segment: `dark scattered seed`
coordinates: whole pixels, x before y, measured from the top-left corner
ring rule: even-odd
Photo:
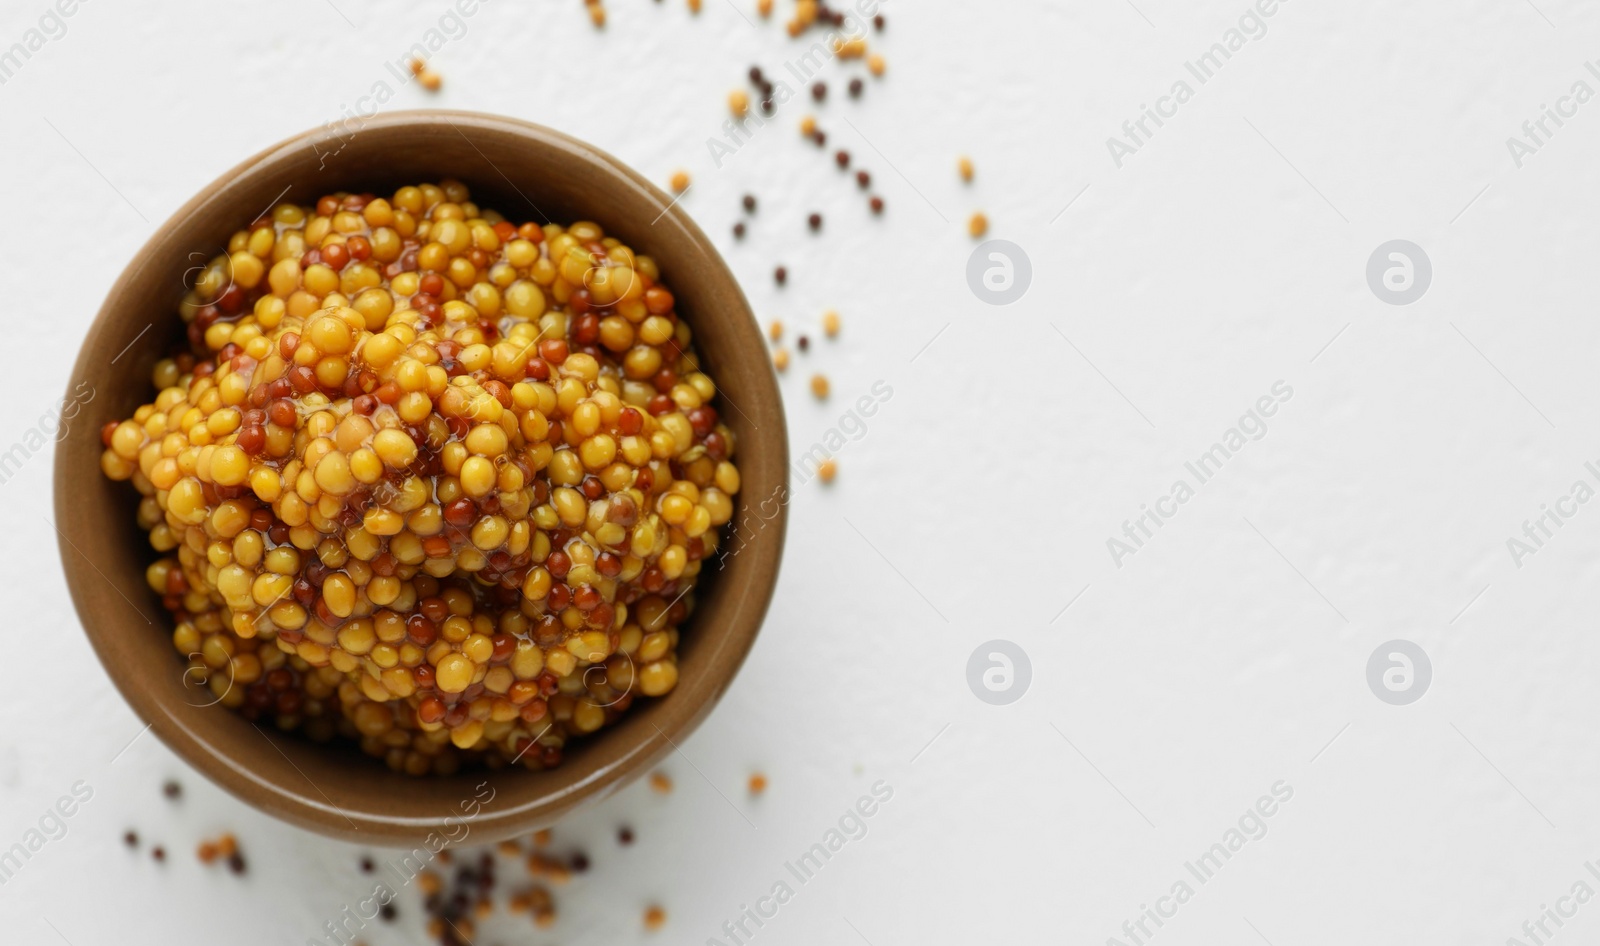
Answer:
[[[812,133],[812,139],[818,147],[823,147],[826,143],[826,133],[819,129]]]
[[[374,869],[374,864],[370,857],[363,857],[360,862],[360,868],[363,873],[371,873]]]
[[[393,922],[397,915],[396,909],[391,902],[380,905],[379,917],[385,922]]]
[[[176,799],[180,797],[182,793],[181,785],[176,780],[168,780],[163,787],[163,794],[170,799]]]
[[[774,108],[773,102],[769,97],[761,102],[761,106],[763,113],[769,115],[773,114]]]
[[[803,352],[807,351],[809,347],[809,341],[806,335],[800,335],[797,339],[797,346],[800,351]]]
[[[156,846],[151,850],[152,857],[159,862],[164,862],[166,855],[166,853],[163,846]]]
[[[785,284],[787,279],[787,271],[785,266],[778,266],[774,272],[774,277],[777,284],[781,286]]]
[[[744,237],[746,230],[744,222],[737,222],[733,228],[734,237],[741,239]]]
[[[824,82],[818,81],[811,88],[811,93],[814,100],[820,102],[825,100],[827,92],[827,87]]]
[[[139,839],[137,833],[131,830],[126,832],[123,838],[125,844],[131,848],[136,848],[139,843]]]
[[[874,214],[881,214],[884,208],[884,201],[879,197],[875,196],[870,199],[870,208]]]
[[[758,85],[763,96],[768,98],[772,98],[775,90],[773,84],[769,81],[762,80]]]
[[[573,855],[571,863],[572,870],[576,873],[586,873],[590,866],[590,861],[587,855],[582,852],[578,852]]]
[[[864,84],[860,78],[853,78],[849,84],[849,93],[852,98],[859,98],[864,88]]]
[[[857,182],[860,188],[865,189],[870,186],[870,176],[867,171],[862,170],[857,172],[856,177]]]
[[[763,73],[759,66],[751,66],[748,73],[751,84],[760,85],[763,80]]]
[[[875,16],[873,22],[876,30],[881,31],[885,28],[885,17],[881,14]]]
[[[624,846],[633,844],[634,839],[634,834],[631,828],[624,826],[618,830],[618,841]]]
[[[838,166],[842,169],[848,168],[850,163],[850,156],[847,151],[841,150],[835,153],[835,160]]]
[[[243,875],[246,871],[246,863],[242,855],[236,852],[228,857],[228,866],[231,872],[237,875]]]
[[[742,204],[746,212],[751,213],[755,211],[757,205],[756,198],[750,194],[745,194],[742,199]]]
[[[820,230],[822,223],[822,219],[821,214],[813,213],[808,216],[808,225],[813,231]]]

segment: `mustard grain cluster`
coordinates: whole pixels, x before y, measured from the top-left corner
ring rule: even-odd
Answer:
[[[466,762],[554,767],[569,740],[614,723],[636,697],[666,695],[678,682],[678,629],[694,605],[693,587],[741,488],[732,434],[718,417],[715,383],[699,366],[690,335],[654,262],[588,223],[515,225],[473,203],[463,184],[402,186],[389,198],[340,192],[309,208],[283,203],[229,240],[227,253],[209,262],[181,306],[190,349],[154,366],[155,401],[103,429],[103,473],[138,488],[138,521],[160,556],[146,576],[176,620],[172,643],[212,699],[249,717],[322,739],[346,735],[393,768],[417,775],[452,772]]]

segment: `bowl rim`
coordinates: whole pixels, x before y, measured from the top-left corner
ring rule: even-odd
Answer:
[[[552,128],[505,116],[463,110],[421,109],[381,113],[362,122],[353,139],[447,124],[466,138],[464,129],[514,137],[529,146],[587,165],[613,182],[641,191],[663,209],[656,221],[670,224],[661,243],[681,240],[711,268],[703,293],[739,311],[715,317],[716,331],[733,333],[730,348],[762,354],[766,377],[753,379],[763,398],[748,405],[766,428],[754,445],[773,455],[783,498],[773,518],[764,523],[771,536],[753,547],[741,571],[759,578],[722,591],[737,596],[732,622],[718,628],[705,659],[717,671],[710,679],[682,680],[671,695],[650,703],[650,709],[673,707],[652,735],[640,727],[610,727],[595,738],[611,760],[584,776],[516,804],[474,813],[471,826],[478,840],[492,841],[549,825],[582,803],[600,799],[638,776],[651,762],[671,752],[709,713],[734,679],[753,645],[775,593],[786,531],[790,468],[786,424],[776,379],[760,328],[735,276],[710,241],[679,204],[635,170],[603,150]],[[52,488],[58,549],[78,620],[108,676],[141,721],[188,764],[251,806],[318,833],[378,846],[408,845],[436,834],[461,814],[408,818],[374,809],[357,811],[261,776],[242,761],[247,753],[209,739],[195,730],[154,686],[115,669],[116,637],[123,628],[95,601],[104,596],[90,587],[104,581],[123,591],[73,540],[94,534],[72,495],[84,476],[102,478],[98,463],[88,471],[70,461],[64,441],[55,449]],[[202,188],[153,231],[116,278],[86,332],[67,384],[68,395],[92,374],[92,357],[110,329],[119,325],[120,302],[157,270],[170,274],[172,260],[163,252],[224,208],[230,188],[305,158],[305,149],[329,134],[327,126],[301,132],[254,153]],[[282,753],[289,744],[309,742],[256,727]],[[96,458],[101,450],[98,425],[82,424],[67,436],[93,437]],[[514,773],[481,770],[486,781]],[[170,614],[158,608],[159,622],[171,628]],[[731,585],[731,575],[713,574],[706,577]],[[698,331],[704,323],[688,317]]]

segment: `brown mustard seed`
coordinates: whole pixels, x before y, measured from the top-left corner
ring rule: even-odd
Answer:
[[[837,472],[837,464],[836,460],[832,458],[827,458],[818,465],[817,472],[820,479],[825,483],[830,483],[835,479]]]
[[[139,843],[139,838],[136,832],[130,830],[125,833],[123,837],[124,843],[131,848],[136,848]]]
[[[958,172],[961,179],[965,182],[971,182],[975,174],[975,168],[972,160],[966,156],[961,156],[958,161]]]
[[[808,217],[808,225],[811,230],[815,231],[820,230],[823,221],[821,215],[817,213],[811,213]]]
[[[742,222],[736,222],[732,229],[734,236],[738,239],[742,239],[746,233],[746,225]]]
[[[788,274],[785,266],[777,266],[774,271],[774,276],[776,283],[780,286],[785,286]]]
[[[811,94],[814,100],[818,102],[822,102],[826,99],[827,91],[827,87],[824,82],[818,81],[811,86]]]
[[[780,372],[786,371],[789,364],[790,358],[789,352],[785,349],[779,348],[773,352],[773,359],[775,368]]]
[[[618,839],[619,843],[625,846],[631,845],[635,839],[634,831],[629,827],[625,826],[618,829]]]
[[[810,384],[811,390],[814,396],[819,399],[825,399],[829,396],[830,386],[828,379],[823,374],[817,374],[812,377]]]
[[[241,854],[236,852],[227,858],[227,863],[230,871],[236,875],[243,875],[247,869],[247,865],[245,860]]]
[[[174,780],[170,780],[163,784],[163,793],[166,798],[171,799],[178,799],[182,793],[182,789],[181,784]]]
[[[885,27],[885,17],[881,14],[877,14],[873,20],[874,26],[877,31],[883,31]]]
[[[864,84],[860,78],[853,78],[850,82],[848,87],[851,98],[859,98],[864,88]]]
[[[850,166],[850,156],[847,150],[838,150],[835,155],[835,161],[839,168],[846,169]]]
[[[154,860],[158,862],[164,862],[166,858],[166,853],[164,847],[160,846],[157,846],[152,849],[151,853]]]
[[[666,918],[665,912],[660,906],[652,905],[645,910],[643,922],[646,929],[652,932],[658,930],[664,925]]]
[[[817,129],[811,136],[815,145],[820,148],[825,147],[827,139],[826,133],[822,129]]]
[[[884,202],[881,197],[873,196],[868,203],[873,214],[881,214],[884,208]]]
[[[652,772],[649,778],[649,784],[652,790],[660,794],[666,794],[671,792],[673,787],[673,783],[670,777],[660,771]]]
[[[980,238],[986,234],[989,224],[986,215],[981,212],[976,212],[969,218],[968,225],[968,230],[971,237],[976,238]]]
[[[823,328],[826,335],[831,338],[837,336],[840,329],[840,315],[835,311],[829,310],[823,314]]]
[[[752,65],[749,69],[747,74],[750,82],[758,87],[765,81],[763,71],[759,66]]]
[[[866,170],[861,170],[856,173],[856,178],[858,185],[861,189],[866,189],[870,186],[871,180],[870,174]]]
[[[764,774],[760,773],[753,773],[748,780],[747,786],[749,794],[754,795],[760,795],[767,789],[768,781]],[[815,378],[812,386],[815,387]]]
[[[690,186],[690,176],[686,171],[678,170],[672,174],[669,181],[669,185],[674,193],[681,194]]]
[[[757,207],[757,200],[754,195],[749,194],[745,194],[742,199],[742,206],[747,213],[754,213]]]
[[[749,97],[746,92],[737,89],[729,93],[728,104],[730,111],[735,117],[742,117],[747,114],[749,106]]]
[[[808,337],[804,335],[800,335],[797,339],[797,346],[801,352],[806,352],[809,347],[809,341]]]

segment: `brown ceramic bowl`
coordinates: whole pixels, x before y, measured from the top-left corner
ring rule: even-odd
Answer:
[[[58,446],[55,465],[55,513],[67,582],[88,637],[115,684],[134,709],[183,760],[248,803],[287,821],[329,836],[380,845],[419,844],[435,830],[456,837],[465,821],[474,840],[493,841],[549,825],[579,804],[606,796],[672,751],[712,709],[751,648],[774,589],[784,536],[788,461],[784,414],[764,339],[736,280],[704,234],[665,194],[611,156],[558,132],[509,118],[459,112],[420,111],[382,114],[340,139],[323,130],[299,135],[250,158],[209,185],[163,224],[118,279],[88,333],[69,384],[69,401],[93,390]],[[402,185],[446,177],[465,181],[480,204],[513,218],[570,222],[587,218],[656,260],[694,334],[703,359],[721,389],[722,416],[735,433],[743,484],[734,516],[746,537],[719,570],[709,566],[680,646],[680,683],[666,698],[639,700],[617,725],[571,745],[562,764],[551,771],[467,771],[452,777],[417,778],[396,774],[350,745],[319,745],[250,724],[183,680],[183,662],[171,645],[172,620],[142,577],[154,554],[135,520],[137,494],[128,484],[109,481],[99,472],[100,428],[152,399],[151,368],[182,335],[177,313],[188,269],[222,251],[229,236],[281,199],[307,204],[338,189],[384,193]]]

